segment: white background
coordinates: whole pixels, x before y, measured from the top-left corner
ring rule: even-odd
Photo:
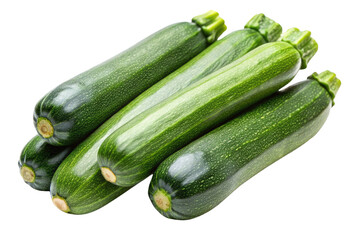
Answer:
[[[0,2],[0,77],[1,131],[0,135],[1,161],[0,185],[1,189],[0,238],[35,239],[156,239],[282,239],[360,239],[360,180],[359,81],[359,7],[354,6],[357,1],[304,1],[250,1],[194,1],[63,1],[15,1]],[[301,71],[293,82],[303,80],[314,71],[320,72],[327,69],[336,72],[343,84],[336,98],[336,103],[327,121],[319,133],[306,144],[260,173],[243,185],[214,210],[198,218],[187,221],[176,221],[165,218],[154,209],[146,194],[150,177],[108,205],[93,213],[78,216],[63,213],[53,206],[48,192],[35,191],[22,181],[17,165],[21,149],[35,133],[32,121],[32,112],[37,101],[47,92],[62,82],[109,58],[163,27],[179,21],[190,21],[193,16],[203,13],[211,9],[216,10],[225,19],[228,29],[224,35],[241,28],[256,13],[264,13],[278,22],[286,29],[295,26],[302,30],[309,29],[319,45],[319,50],[307,69]]]

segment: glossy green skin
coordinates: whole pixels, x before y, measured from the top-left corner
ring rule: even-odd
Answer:
[[[50,144],[60,146],[73,144],[82,140],[120,109],[142,92],[184,64],[203,50],[208,46],[207,40],[200,27],[192,23],[183,22],[171,25],[155,33],[128,49],[114,57],[60,85],[46,95],[37,103],[34,113],[34,123],[36,128],[38,117],[48,118],[54,127],[54,133],[52,137],[46,139]]]
[[[190,219],[202,215],[215,207],[243,183],[274,162],[302,145],[317,133],[324,123],[329,113],[332,103],[330,95],[316,80],[308,80],[292,86],[250,109],[250,110],[193,142],[169,157],[158,167],[154,174],[149,187],[149,196],[156,209],[163,215],[169,218],[180,219]],[[157,207],[152,195],[159,189],[164,189],[171,197],[171,209],[165,212]]]
[[[164,159],[193,140],[232,117],[245,108],[270,95],[286,84],[293,78],[300,68],[301,64],[300,54],[290,44],[282,42],[274,42],[265,44],[253,50],[234,62],[208,76],[138,116],[127,124],[117,130],[108,137],[101,146],[98,153],[98,160],[100,167],[107,167],[113,171],[117,178],[115,184],[122,186],[132,186],[149,176]]]
[[[265,42],[260,34],[254,30],[244,29],[232,33],[220,40],[214,43],[187,63],[147,90],[118,112],[103,124],[93,133],[81,143],[74,150],[67,158],[57,171],[53,179],[51,187],[51,196],[58,195],[66,199],[70,209],[70,213],[79,214],[87,213],[95,210],[105,205],[129,189],[120,187],[105,181],[100,172],[97,161],[97,153],[104,140],[112,133],[136,116],[171,96],[182,89],[198,81],[203,77],[217,70],[242,56]]]
[[[56,170],[61,163],[69,154],[74,147],[59,147],[53,146],[48,143],[39,136],[34,136],[26,145],[22,151],[18,165],[20,169],[24,165],[29,167],[33,170],[35,174],[35,178],[34,182],[25,182],[33,188],[39,190],[45,191],[49,191],[50,187],[51,180]]]

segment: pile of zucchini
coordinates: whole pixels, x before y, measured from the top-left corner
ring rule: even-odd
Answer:
[[[262,14],[257,14],[245,25],[244,29],[232,32],[220,40],[216,40],[227,29],[224,21],[215,10],[192,18],[192,22],[184,22],[173,24],[158,31],[118,55],[63,83],[48,93],[36,104],[33,119],[38,135],[29,141],[22,152],[18,163],[23,180],[36,190],[50,191],[53,203],[62,211],[74,214],[85,214],[101,208],[153,173],[148,194],[153,206],[164,216],[175,219],[189,219],[202,215],[216,206],[243,183],[268,166],[305,143],[318,132],[326,120],[341,82],[333,72],[325,71],[319,74],[314,73],[306,80],[279,91],[294,78],[298,71],[305,68],[319,47],[310,32],[292,28],[283,33],[280,25]]]

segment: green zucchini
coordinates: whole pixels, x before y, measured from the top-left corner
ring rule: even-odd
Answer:
[[[235,31],[222,39],[214,43],[194,58],[177,70],[166,77],[144,92],[108,120],[74,149],[57,171],[52,181],[51,194],[56,205],[64,211],[76,214],[81,214],[93,211],[106,204],[129,189],[116,186],[108,182],[102,177],[97,161],[97,152],[102,142],[113,132],[139,114],[169,97],[184,88],[194,83],[203,77],[239,58],[248,52],[266,42],[264,38],[268,41],[273,41],[277,39],[281,32],[281,26],[266,17],[262,14],[258,14],[249,22],[244,30]],[[86,166],[84,171],[78,171]],[[97,185],[102,185],[98,189]],[[97,191],[101,188],[101,192]]]
[[[49,144],[39,136],[35,136],[28,142],[22,151],[18,165],[20,169],[20,173],[24,181],[33,188],[39,190],[45,191],[49,191],[50,187],[51,180],[56,170],[61,163],[69,154],[73,148],[69,146],[65,147],[59,147],[53,146]]]
[[[266,43],[248,53],[236,61],[211,74],[136,117],[110,135],[102,144],[98,153],[98,161],[105,179],[119,186],[132,186],[149,176],[165,158],[213,128],[219,125],[250,105],[272,94],[285,85],[294,77],[301,67],[305,68],[307,63],[317,50],[317,44],[310,36],[310,32],[306,31],[302,32],[294,28],[285,33],[281,42]]]
[[[268,166],[305,143],[319,131],[327,118],[333,103],[333,99],[340,86],[340,82],[333,73],[326,71],[319,75],[315,73],[307,80],[294,85],[264,101],[256,105],[245,113],[196,140],[172,155],[160,164],[154,174],[149,187],[149,196],[156,209],[164,216],[175,219],[190,219],[202,215],[215,207],[242,184]]]
[[[194,18],[193,23],[183,22],[171,25],[153,34],[120,54],[58,86],[43,97],[36,105],[33,117],[35,126],[39,134],[52,145],[62,146],[76,143],[82,140],[120,109],[142,92],[184,64],[214,42],[225,29],[224,20],[219,17],[217,12],[210,11],[205,14]]]

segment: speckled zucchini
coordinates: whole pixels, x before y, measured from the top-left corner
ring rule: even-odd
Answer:
[[[307,63],[317,50],[317,44],[310,36],[310,32],[306,31],[302,32],[294,28],[287,31],[284,35],[282,41],[264,44],[248,53],[236,61],[211,74],[136,117],[110,135],[102,144],[98,153],[98,161],[105,179],[119,186],[131,186],[148,177],[164,159],[190,142],[234,116],[242,110],[272,94],[285,85],[296,75],[300,68],[305,68]]]
[[[172,155],[159,165],[154,174],[149,187],[149,196],[156,209],[163,215],[169,218],[180,219],[190,219],[202,215],[215,207],[242,184],[268,166],[305,143],[319,131],[327,118],[336,93],[340,86],[340,82],[333,73],[326,71],[319,75],[315,73],[307,80],[294,85],[253,107],[245,113],[198,139]]]
[[[272,41],[277,40],[281,32],[281,26],[266,17],[261,13],[249,21],[244,30],[235,31],[222,39],[214,43],[187,63],[144,92],[103,124],[92,134],[81,143],[74,150],[60,167],[57,171],[55,176],[52,182],[51,193],[53,200],[60,209],[70,213],[81,214],[93,211],[109,202],[127,190],[129,188],[121,188],[105,181],[100,172],[97,162],[97,152],[102,142],[113,132],[136,116],[171,96],[182,89],[200,80],[201,78],[234,61],[253,49],[263,44],[267,41]],[[86,165],[86,171],[79,172],[73,169],[82,169]],[[101,188],[101,192],[97,191]]]
[[[45,191],[49,191],[50,187],[51,180],[56,170],[63,160],[66,158],[73,148],[69,146],[67,147],[59,147],[53,146],[49,144],[39,136],[34,136],[26,145],[22,151],[18,165],[20,169],[20,173],[24,181],[28,184],[33,188],[39,190]]]
[[[153,34],[125,51],[58,86],[43,97],[36,105],[33,117],[35,126],[39,134],[52,145],[62,146],[76,143],[82,140],[120,109],[142,92],[184,64],[214,42],[225,29],[224,20],[219,17],[217,12],[210,11],[205,14],[194,18],[193,23],[183,22],[171,25]]]

